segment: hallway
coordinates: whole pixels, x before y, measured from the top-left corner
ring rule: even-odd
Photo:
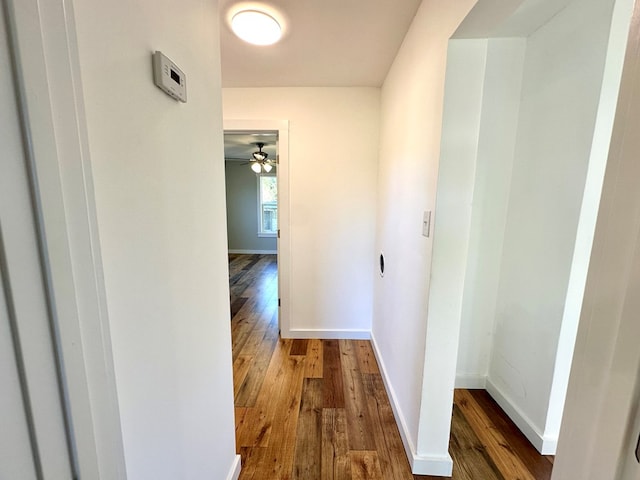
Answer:
[[[439,477],[412,476],[401,439],[370,342],[353,340],[279,339],[277,322],[277,268],[275,255],[229,255],[236,435],[236,448],[242,457],[241,480],[305,479],[372,480],[434,479]],[[456,390],[450,450],[454,462],[453,480],[549,480],[553,459],[540,456],[489,396],[484,391]]]

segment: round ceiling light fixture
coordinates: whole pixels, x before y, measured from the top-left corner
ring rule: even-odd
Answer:
[[[249,43],[262,46],[271,45],[279,41],[282,35],[282,28],[278,21],[270,15],[264,12],[256,10],[242,10],[234,15],[231,20],[231,26],[234,33],[241,39]]]

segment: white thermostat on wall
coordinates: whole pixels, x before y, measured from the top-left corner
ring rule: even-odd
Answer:
[[[153,65],[154,81],[156,85],[166,93],[177,100],[186,103],[187,99],[186,92],[186,76],[171,60],[159,51],[156,51],[153,55]]]

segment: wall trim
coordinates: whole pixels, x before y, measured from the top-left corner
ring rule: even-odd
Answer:
[[[505,412],[539,452],[543,455],[555,455],[557,447],[558,440],[557,436],[545,436],[525,414],[517,407],[515,403],[494,384],[489,377],[486,380],[486,390],[491,396]]]
[[[440,457],[441,456],[420,456],[416,454],[413,459],[412,468],[412,473],[419,475],[424,475],[446,477],[452,477],[453,463],[452,458],[448,455]]]
[[[238,480],[241,470],[241,456],[236,454],[228,475],[227,476],[227,480]]]
[[[369,340],[371,337],[371,330],[339,329],[291,329],[289,332],[290,336],[286,336],[282,333],[283,338],[314,339],[340,339],[363,340]]]
[[[443,456],[433,456],[419,455],[412,441],[406,422],[399,405],[396,394],[392,386],[381,354],[373,332],[371,332],[371,342],[375,356],[379,366],[385,388],[389,399],[405,450],[408,459],[413,473],[419,475],[452,476],[453,462],[449,455]]]
[[[455,389],[486,389],[487,377],[486,375],[472,374],[457,374],[455,381]]]
[[[230,249],[229,248],[228,253],[233,254],[277,254],[277,250],[254,250],[248,249],[250,250],[236,249]]]

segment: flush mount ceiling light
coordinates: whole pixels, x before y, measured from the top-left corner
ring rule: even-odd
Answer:
[[[242,10],[234,15],[231,20],[231,27],[234,33],[241,39],[249,43],[256,45],[271,45],[279,41],[282,35],[282,28],[278,21],[270,15],[261,11],[255,10]]]

